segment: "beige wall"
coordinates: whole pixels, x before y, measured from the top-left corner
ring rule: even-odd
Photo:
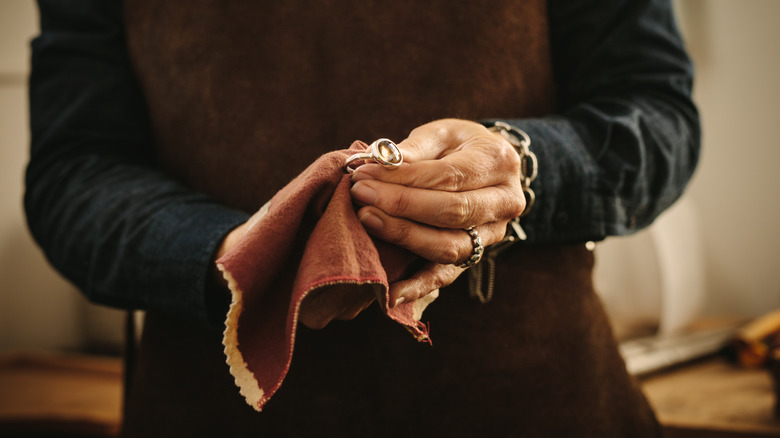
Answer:
[[[52,270],[29,235],[24,218],[22,204],[24,169],[28,156],[27,76],[29,71],[29,42],[37,30],[37,13],[33,0],[2,0],[0,4],[0,351],[24,348],[48,348],[68,350],[83,349],[88,339],[94,347],[103,348],[106,343],[116,342],[120,336],[121,321],[116,312],[104,311],[86,303],[73,287]]]
[[[19,1],[7,1],[0,3],[0,158],[0,260],[0,349],[30,346],[65,348],[76,348],[80,343],[77,322],[77,306],[72,289],[48,267],[41,254],[31,241],[25,225],[22,208],[23,173],[27,155],[28,139],[27,126],[26,77],[28,70],[28,43],[37,26],[35,9],[31,0]]]
[[[780,234],[778,230],[780,173],[780,143],[778,139],[780,88],[775,82],[780,76],[780,28],[773,23],[780,14],[780,2],[769,0],[732,1],[728,0],[677,0],[682,23],[698,68],[698,77],[695,91],[704,122],[704,153],[700,168],[686,198],[698,209],[705,256],[707,307],[710,312],[757,314],[780,306]],[[48,348],[78,348],[83,345],[84,321],[106,318],[87,309],[72,287],[53,273],[29,237],[21,208],[23,172],[28,148],[26,86],[29,41],[36,30],[36,13],[32,0],[5,0],[0,3],[0,280],[0,351],[25,346]],[[107,331],[118,332],[117,325],[112,321]],[[106,317],[114,322],[117,314]]]
[[[703,119],[704,148],[701,166],[688,193],[700,210],[705,248],[710,311],[719,312],[736,312],[756,314],[780,307],[780,170],[780,50],[780,29],[776,21],[780,14],[780,2],[773,0],[732,1],[728,0],[678,0],[681,22],[698,70],[695,94]]]

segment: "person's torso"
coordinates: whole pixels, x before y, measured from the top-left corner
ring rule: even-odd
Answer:
[[[302,0],[278,2],[164,1],[133,0],[126,3],[127,35],[130,55],[149,105],[160,165],[196,189],[206,192],[232,206],[253,212],[323,152],[348,147],[356,138],[368,142],[383,136],[400,142],[414,127],[439,118],[454,117],[474,120],[544,115],[552,110],[553,94],[545,1],[453,2],[445,0],[388,2],[373,0],[307,2]]]

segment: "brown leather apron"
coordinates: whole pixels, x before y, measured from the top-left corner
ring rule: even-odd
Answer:
[[[128,0],[126,7],[127,35],[131,57],[150,108],[160,165],[181,180],[230,206],[253,212],[321,153],[347,147],[354,139],[404,138],[413,127],[444,116],[471,119],[539,116],[552,112],[554,100],[545,3],[539,0],[512,2],[397,1],[248,2]],[[657,434],[657,424],[645,400],[624,369],[603,310],[591,287],[592,254],[581,245],[513,249],[500,256],[494,301],[484,305],[470,298],[462,279],[445,289],[423,317],[430,323],[434,346],[419,344],[373,307],[349,322],[338,321],[319,331],[300,329],[288,379],[259,414],[240,397],[224,362],[220,331],[149,312],[127,407],[126,436],[541,436],[640,436]]]

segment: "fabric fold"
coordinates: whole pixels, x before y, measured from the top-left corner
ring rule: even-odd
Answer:
[[[355,141],[349,149],[331,152],[322,156],[274,196],[264,208],[266,212],[253,224],[239,243],[216,262],[228,283],[232,296],[223,338],[226,359],[239,390],[249,404],[259,411],[281,385],[289,369],[292,358],[301,303],[311,293],[328,293],[328,287],[335,286],[354,289],[355,293],[373,292],[388,318],[406,327],[419,341],[430,342],[427,328],[419,319],[422,310],[435,296],[389,308],[389,284],[412,274],[422,266],[423,260],[402,248],[372,239],[360,224],[350,197],[350,178],[343,167],[347,157],[366,148],[366,143]]]

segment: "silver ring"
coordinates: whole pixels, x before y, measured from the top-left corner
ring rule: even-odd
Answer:
[[[471,253],[465,262],[457,266],[465,269],[472,267],[477,264],[481,260],[484,250],[484,248],[481,242],[481,239],[474,227],[471,227],[464,229],[469,235],[471,237],[473,248]]]
[[[363,152],[357,153],[351,156],[346,160],[345,167],[347,171],[351,173],[354,169],[351,164],[358,161],[372,161],[385,167],[393,169],[399,167],[403,161],[403,154],[396,144],[392,141],[386,138],[382,138],[375,141]]]

